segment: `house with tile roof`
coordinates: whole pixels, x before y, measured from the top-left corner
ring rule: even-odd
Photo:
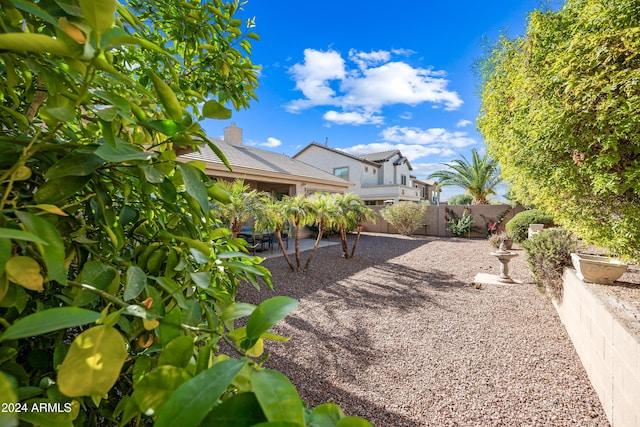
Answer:
[[[398,150],[392,150],[374,153],[355,155],[319,143],[313,142],[292,157],[313,166],[351,182],[355,185],[348,191],[355,193],[368,205],[380,205],[402,201],[411,201],[416,202],[431,201],[435,187],[435,183],[424,181],[418,181],[412,174],[413,169],[408,159]]]
[[[180,155],[179,159],[183,161],[202,161],[206,163],[205,173],[209,176],[220,179],[233,180],[238,178],[242,179],[253,188],[262,191],[268,192],[278,197],[285,195],[312,194],[316,192],[335,193],[346,193],[354,185],[338,176],[298,160],[282,154],[249,146],[243,144],[242,129],[233,124],[224,129],[224,136],[222,140],[212,139],[213,143],[224,155],[233,169],[229,170],[210,147],[204,145],[200,147],[200,151]]]

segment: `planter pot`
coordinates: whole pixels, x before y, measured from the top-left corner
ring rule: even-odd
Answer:
[[[513,245],[513,240],[511,239],[505,239],[503,240],[506,250],[511,250]]]
[[[544,228],[544,224],[529,224],[528,234],[528,238],[530,238],[534,235],[540,233]]]
[[[627,269],[627,265],[618,259],[602,256],[571,253],[572,262],[579,278],[583,281],[602,284],[610,284],[621,277]]]

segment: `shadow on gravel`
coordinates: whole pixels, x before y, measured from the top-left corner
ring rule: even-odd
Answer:
[[[364,302],[376,304],[375,299],[369,300],[363,297],[383,295],[390,299],[387,303],[391,302],[402,307],[408,294],[421,295],[424,287],[437,288],[443,291],[450,287],[459,287],[464,284],[445,271],[426,267],[422,269],[405,266],[389,261],[395,258],[400,257],[420,247],[434,242],[433,238],[421,236],[410,238],[384,235],[384,244],[380,244],[381,237],[363,234],[354,258],[346,259],[342,257],[342,249],[340,245],[336,245],[320,248],[316,254],[309,271],[303,272],[291,272],[284,259],[280,257],[266,260],[263,265],[271,271],[274,290],[264,287],[259,292],[250,286],[240,286],[237,301],[257,304],[264,300],[277,295],[285,295],[301,299],[320,290],[336,293],[336,297],[347,297],[351,294]],[[358,277],[358,273],[368,269],[366,280]],[[307,253],[303,253],[302,262],[306,262]],[[335,284],[339,285],[338,290],[329,289]],[[351,245],[355,236],[349,236]]]
[[[422,424],[396,413],[389,411],[382,406],[366,399],[361,398],[348,391],[336,386],[322,375],[306,370],[303,378],[301,377],[296,378],[290,377],[298,389],[300,396],[311,408],[324,403],[338,403],[346,415],[358,416],[370,420],[385,420],[384,424],[376,423],[375,427],[422,427]],[[278,360],[278,365],[289,364],[294,372],[301,372],[305,369],[289,358]],[[280,358],[274,355],[273,360]],[[314,387],[308,387],[311,383]]]

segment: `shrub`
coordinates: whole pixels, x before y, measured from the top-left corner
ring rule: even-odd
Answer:
[[[426,206],[410,202],[399,202],[399,203],[388,206],[381,210],[380,213],[382,217],[399,231],[402,235],[409,235],[418,229],[423,226],[425,220]]]
[[[506,224],[506,233],[516,242],[521,242],[527,239],[528,235],[528,229],[530,224],[545,224],[545,226],[553,225],[553,217],[550,215],[538,209],[532,209],[530,210],[524,211],[517,214]]]
[[[535,283],[541,288],[547,290],[551,295],[557,299],[561,298],[562,284],[562,275],[565,266],[571,265],[571,253],[576,251],[577,247],[577,241],[568,230],[555,229],[557,230],[547,230],[535,235],[530,239],[525,240],[522,245],[526,252],[526,259],[533,274]]]
[[[457,195],[452,196],[446,201],[450,205],[471,205],[473,201],[473,197],[469,195],[465,194],[459,194]]]

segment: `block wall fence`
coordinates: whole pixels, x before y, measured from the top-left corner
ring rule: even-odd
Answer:
[[[468,237],[473,238],[487,238],[486,226],[489,221],[494,222],[500,217],[504,215],[504,218],[500,225],[504,227],[509,220],[516,214],[524,210],[522,206],[518,205],[515,207],[506,204],[494,205],[449,205],[442,204],[438,205],[428,205],[422,226],[412,234],[417,235],[422,235],[444,237],[454,237],[453,233],[447,230],[447,224],[445,220],[446,213],[445,209],[449,209],[459,216],[461,216],[465,208],[469,208],[474,220],[473,225],[477,226],[479,231],[471,232]],[[364,226],[364,231],[383,233],[398,233],[396,229],[384,220],[380,214],[384,206],[370,206],[376,215],[376,222],[367,222]]]

